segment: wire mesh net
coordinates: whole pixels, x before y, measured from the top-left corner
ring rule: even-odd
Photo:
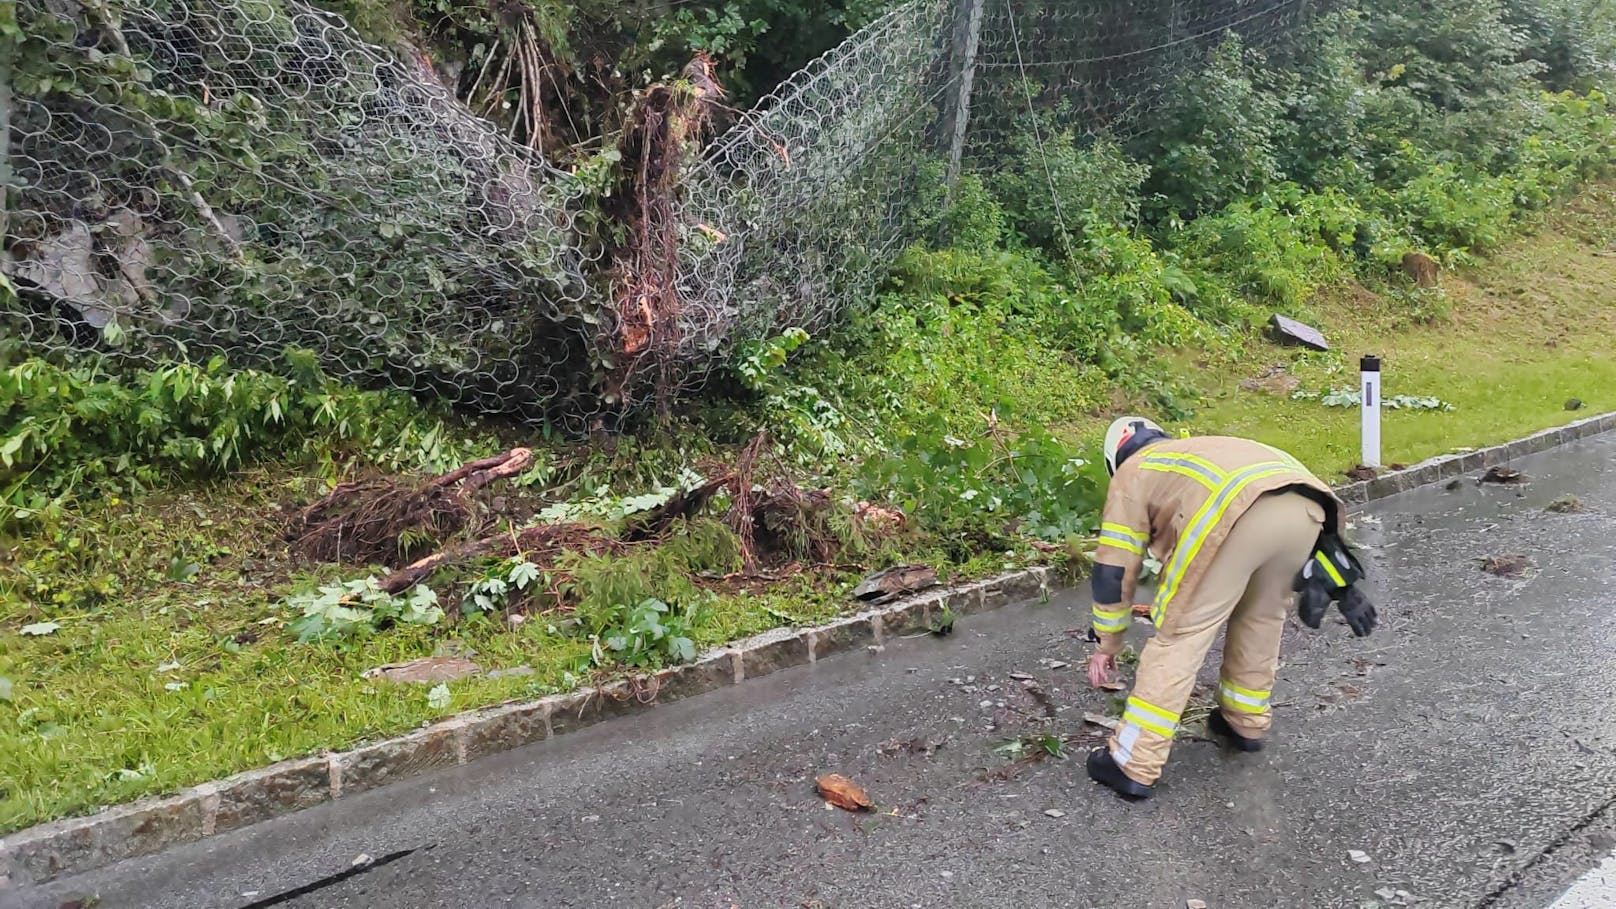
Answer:
[[[790,79],[705,148],[684,157],[661,205],[637,208],[635,236],[661,238],[632,262],[608,241],[614,209],[589,196],[583,182],[467,111],[425,63],[365,43],[338,18],[296,0],[21,0],[18,19],[44,66],[17,70],[7,157],[14,175],[6,206],[3,267],[18,295],[0,308],[0,330],[32,346],[133,360],[224,355],[235,365],[277,366],[291,349],[311,350],[328,373],[360,383],[434,394],[475,410],[558,420],[572,430],[595,427],[697,388],[744,343],[797,327],[820,333],[869,300],[896,255],[931,229],[947,183],[959,169],[1049,168],[1043,144],[1053,136],[1124,141],[1149,129],[1164,92],[1204,63],[1209,50],[1235,32],[1249,49],[1281,51],[1319,0],[908,0]]]

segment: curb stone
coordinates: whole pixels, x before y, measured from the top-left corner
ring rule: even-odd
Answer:
[[[1404,470],[1393,472],[1368,480],[1337,487],[1337,493],[1349,507],[1358,508],[1377,500],[1435,483],[1449,480],[1576,441],[1616,430],[1616,411],[1583,419],[1564,426],[1547,429],[1513,441],[1473,451],[1434,457]]]
[[[0,838],[0,891],[84,872],[234,830],[431,771],[457,765],[674,701],[713,691],[839,653],[883,646],[887,641],[928,632],[933,616],[946,608],[961,617],[996,610],[1013,602],[1044,603],[1067,582],[1047,566],[1034,566],[956,587],[930,591],[815,627],[778,629],[704,653],[693,663],[598,687],[475,711],[428,726],[399,737],[324,756],[291,760],[185,789],[173,796],[146,799],[86,816],[47,823]],[[1407,469],[1336,489],[1349,507],[1359,508],[1373,501],[1616,429],[1615,411],[1477,451],[1436,457]]]
[[[287,761],[182,790],[174,796],[146,799],[86,816],[50,822],[0,838],[0,889],[42,883],[239,829],[283,815],[378,788],[414,776],[457,765],[655,707],[817,661],[830,655],[881,646],[887,639],[928,631],[933,612],[948,606],[960,616],[1000,608],[1013,600],[1047,601],[1054,580],[1047,566],[1015,570],[999,577],[926,593],[810,628],[778,628],[703,654],[693,663],[577,691],[473,711],[399,736],[341,752]]]

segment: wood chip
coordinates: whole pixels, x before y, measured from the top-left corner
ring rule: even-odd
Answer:
[[[856,812],[873,810],[874,806],[864,789],[843,775],[837,774],[827,774],[816,779],[816,787],[820,795],[829,803],[844,810]]]

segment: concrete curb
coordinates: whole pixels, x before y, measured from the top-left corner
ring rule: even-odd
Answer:
[[[1377,500],[1463,475],[1616,429],[1616,412],[1610,412],[1539,432],[1511,442],[1469,452],[1435,457],[1403,470],[1337,488],[1337,492],[1348,506],[1355,509]]]
[[[960,617],[996,610],[1012,602],[1044,602],[1061,585],[1052,568],[1038,566],[922,595],[807,629],[780,628],[710,652],[691,664],[575,692],[470,712],[394,738],[338,753],[293,760],[192,787],[170,797],[148,799],[85,816],[38,825],[0,839],[0,888],[45,882],[230,831],[441,768],[450,767],[645,710],[816,661],[833,654],[879,646],[888,640],[926,632],[945,609]],[[1414,467],[1337,489],[1350,508],[1359,508],[1373,501],[1616,429],[1616,413],[1607,413],[1482,450],[1433,458]]]
[[[1058,583],[1051,568],[1037,565],[985,580],[932,591],[815,627],[778,629],[708,652],[690,664],[525,703],[510,703],[457,716],[396,737],[347,751],[288,761],[185,789],[176,795],[142,800],[89,815],[47,823],[0,838],[0,889],[46,882],[234,830],[431,771],[457,765],[679,700],[814,662],[833,654],[880,646],[887,640],[928,631],[935,616],[947,609],[960,617],[997,609],[1011,602],[1046,601]]]

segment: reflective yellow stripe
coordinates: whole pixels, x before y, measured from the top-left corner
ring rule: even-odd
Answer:
[[[1258,715],[1267,713],[1270,705],[1271,692],[1244,688],[1220,678],[1219,689],[1219,701],[1225,706],[1239,712]]]
[[[1346,583],[1344,578],[1336,567],[1324,553],[1318,553],[1315,557],[1315,561],[1320,564],[1323,569],[1337,587],[1345,587]]]
[[[1175,595],[1184,575],[1196,556],[1212,528],[1218,526],[1232,501],[1248,486],[1255,481],[1294,470],[1288,464],[1265,462],[1244,469],[1227,480],[1214,496],[1209,497],[1188,523],[1188,529],[1175,548],[1170,566],[1165,573],[1152,610],[1152,621],[1159,627],[1164,619],[1167,606]]]
[[[1108,522],[1101,525],[1101,533],[1112,533],[1131,540],[1141,544],[1148,542],[1148,534],[1136,531],[1123,525]]]
[[[1282,462],[1287,464],[1312,477],[1311,472],[1303,465],[1301,461],[1290,454],[1280,449],[1263,443],[1257,443],[1263,448],[1268,451],[1276,457]]]
[[[1151,463],[1142,463],[1142,469],[1152,471],[1178,474],[1192,479],[1209,489],[1214,490],[1218,487],[1216,481],[1203,475],[1192,468],[1182,465],[1173,464]]]
[[[1100,538],[1100,544],[1121,550],[1129,554],[1142,556],[1144,552],[1143,546],[1132,540],[1114,537],[1110,532],[1102,531]]]
[[[1130,696],[1126,703],[1128,708],[1136,709],[1153,716],[1170,725],[1176,725],[1180,716],[1150,703],[1136,696]]]
[[[1260,700],[1267,700],[1271,695],[1271,691],[1260,691],[1251,689],[1247,689],[1224,680],[1220,680],[1220,686],[1225,689],[1244,696]]]
[[[1212,462],[1208,460],[1195,455],[1183,453],[1173,453],[1172,457],[1200,466],[1220,479],[1226,479],[1228,475],[1224,470]]]
[[[1114,611],[1102,609],[1097,603],[1092,609],[1092,624],[1096,631],[1107,633],[1119,633],[1127,630],[1130,620],[1131,609],[1126,606]]]

